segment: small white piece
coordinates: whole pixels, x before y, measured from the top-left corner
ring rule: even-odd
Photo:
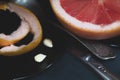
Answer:
[[[38,62],[42,62],[46,57],[47,56],[41,53],[39,54],[37,54],[34,58],[35,61]]]

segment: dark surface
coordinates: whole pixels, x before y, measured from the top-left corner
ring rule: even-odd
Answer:
[[[20,23],[21,19],[17,16],[19,15],[16,15],[13,11],[13,13],[8,10],[4,11],[5,10],[0,10],[0,23],[1,21],[0,25],[4,26],[1,30],[0,28],[0,33],[5,33],[6,35],[10,34],[14,31],[17,30],[18,27],[16,27],[20,25]],[[9,28],[9,30],[5,30],[8,29]],[[11,19],[12,19],[12,20],[11,21]],[[10,27],[11,27],[11,28],[10,29]]]
[[[1,56],[0,59],[1,59],[0,62],[2,66],[0,66],[1,69],[0,70],[1,71],[0,75],[4,76],[2,77],[0,77],[0,80],[11,80],[16,77],[19,77],[13,80],[102,80],[94,71],[80,60],[73,56],[68,48],[74,46],[75,46],[76,41],[72,39],[69,35],[60,29],[58,28],[56,24],[59,24],[53,14],[49,4],[49,0],[9,0],[11,1],[22,5],[26,7],[35,13],[35,14],[39,19],[40,20],[43,27],[43,39],[48,38],[52,40],[54,45],[55,46],[51,49],[50,49],[46,47],[42,44],[40,44],[40,46],[32,52],[28,54],[16,57],[5,57]],[[100,61],[102,63],[112,72],[117,76],[119,77],[120,75],[120,52],[119,48],[113,48],[116,54],[117,54],[117,58],[115,59],[104,61],[100,60],[96,58],[96,60]],[[40,52],[44,53],[48,55],[48,58],[41,64],[37,64],[32,60],[35,54],[40,53]],[[119,47],[119,41],[117,37],[116,39],[103,41],[105,43],[109,41],[111,42],[107,43],[109,45],[114,44],[114,41],[117,47]],[[54,62],[54,63],[50,68],[49,66]],[[1,73],[4,72],[4,74]],[[26,77],[28,78],[23,78]],[[77,44],[79,44],[78,42]],[[8,67],[9,65],[9,69]],[[44,70],[45,69],[47,70]],[[2,79],[3,78],[5,79]]]

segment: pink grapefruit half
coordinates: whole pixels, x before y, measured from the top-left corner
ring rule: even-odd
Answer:
[[[116,36],[120,35],[120,0],[50,0],[50,3],[52,7],[53,11],[60,22],[69,30],[75,34],[81,37],[89,39],[93,39],[98,40],[111,38]]]

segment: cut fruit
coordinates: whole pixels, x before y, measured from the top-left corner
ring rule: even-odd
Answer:
[[[6,35],[2,33],[0,35],[0,46],[7,46],[15,43],[21,40],[22,39],[29,33],[30,29],[30,28],[27,22],[23,21],[22,20],[21,24],[17,30],[13,32],[9,35]]]
[[[0,55],[11,56],[13,56],[23,54],[28,52],[32,50],[38,46],[42,39],[42,27],[39,20],[37,18],[31,11],[24,7],[14,3],[5,3],[3,7],[0,4],[0,8],[4,10],[8,9],[9,10],[12,12],[15,12],[21,19],[21,24],[18,28],[18,29],[13,32],[9,35],[6,35],[1,33],[0,35],[0,45],[1,43],[0,48],[1,46],[0,51]],[[29,33],[33,34],[33,37],[31,41],[27,44],[22,44],[18,46],[16,45],[15,44],[22,40],[24,40],[24,39],[28,34]],[[6,46],[6,43],[10,43],[8,44]],[[2,39],[5,41],[1,41]]]
[[[75,34],[81,37],[89,39],[93,39],[98,40],[111,38],[116,36],[120,35],[120,0],[113,0],[115,1],[109,0],[50,0],[50,3],[53,10],[56,16],[61,23],[69,30]]]

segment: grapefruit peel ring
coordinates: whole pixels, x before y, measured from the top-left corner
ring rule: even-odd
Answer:
[[[2,33],[0,35],[0,46],[7,46],[15,43],[19,41],[25,37],[29,32],[30,31],[30,27],[29,26],[26,22],[22,21],[21,24],[17,30],[13,32],[9,35],[6,35]],[[20,35],[19,36],[19,34],[20,34]]]
[[[11,11],[12,12],[14,12],[22,19],[21,24],[16,31],[12,32],[10,35],[6,35],[3,33],[0,34],[0,55],[9,56],[14,56],[26,53],[32,50],[38,46],[42,39],[42,27],[39,21],[35,15],[29,10],[25,8],[22,6],[18,5],[14,3],[6,3],[8,4],[4,3],[6,4],[0,4],[0,9],[5,10],[7,9]],[[26,36],[27,36],[28,33],[32,33],[33,34],[33,38],[31,42],[30,42],[26,45],[23,44],[19,46],[14,45],[14,43],[15,43],[21,40]]]

